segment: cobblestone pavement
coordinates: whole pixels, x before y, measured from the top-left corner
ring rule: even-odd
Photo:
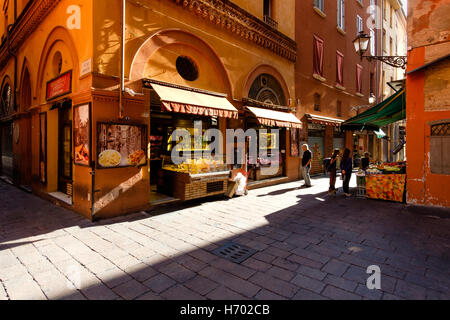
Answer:
[[[315,178],[311,189],[299,189],[300,181],[251,191],[246,197],[197,203],[148,213],[142,212],[124,217],[93,223],[73,213],[0,181],[0,299],[268,299],[450,299],[450,221],[448,211],[439,217],[414,213],[406,205],[344,197],[329,198],[326,194],[327,178]],[[213,249],[231,240],[259,251],[241,264],[236,264],[212,254]],[[378,265],[381,269],[381,290],[368,290],[366,286],[367,275],[366,270],[369,265]]]

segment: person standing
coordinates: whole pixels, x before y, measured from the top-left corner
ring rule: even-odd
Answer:
[[[350,149],[346,148],[344,151],[340,166],[341,172],[343,179],[343,186],[344,194],[346,197],[350,197],[351,195],[349,191],[349,185],[352,173],[353,166],[352,159],[350,155]]]
[[[312,154],[307,144],[303,144],[302,146],[303,154],[302,163],[302,167],[303,177],[305,182],[303,186],[308,188],[311,187],[310,170],[311,168]]]
[[[335,186],[337,173],[337,161],[340,153],[340,149],[335,149],[330,159],[330,162],[328,166],[328,170],[330,173],[330,184],[328,192],[328,194],[332,194],[335,195],[337,190],[336,190]]]
[[[361,169],[365,171],[369,166],[370,164],[370,156],[369,152],[365,152],[364,154],[364,158],[361,159]]]

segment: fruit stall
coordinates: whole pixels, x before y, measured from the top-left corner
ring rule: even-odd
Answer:
[[[364,188],[366,198],[373,199],[388,200],[398,202],[404,202],[406,189],[406,162],[395,162],[393,163],[384,163],[376,165],[370,165],[369,168],[364,171],[361,170],[356,174],[357,178],[357,186],[358,190]]]

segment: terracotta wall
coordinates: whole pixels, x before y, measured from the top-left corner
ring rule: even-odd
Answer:
[[[368,105],[369,91],[369,80],[370,70],[375,71],[375,63],[370,63],[365,60],[361,61],[355,50],[352,42],[356,36],[356,15],[359,14],[364,20],[364,30],[368,32],[365,22],[367,17],[366,10],[369,1],[365,1],[366,7],[362,7],[355,1],[346,1],[345,22],[346,20],[345,34],[340,33],[337,29],[337,1],[325,1],[324,18],[313,9],[313,1],[296,1],[296,38],[299,49],[296,66],[295,81],[296,85],[297,113],[299,117],[306,113],[321,115],[345,120],[356,115],[356,111],[350,111],[351,107],[361,105]],[[324,42],[324,64],[323,68],[325,81],[322,82],[313,78],[313,35],[320,37]],[[344,90],[336,89],[336,53],[338,49],[344,56]],[[361,64],[363,68],[363,98],[356,95],[356,64]],[[321,97],[321,111],[314,111],[314,93],[319,93]],[[337,115],[337,100],[342,101],[342,116]]]
[[[450,207],[450,189],[445,187],[450,184],[450,175],[432,174],[430,168],[430,137],[431,130],[430,121],[450,119],[450,107],[447,100],[439,101],[439,96],[444,97],[450,95],[450,87],[446,84],[450,83],[450,73],[447,62],[438,63],[429,68],[409,74],[407,78],[407,143],[406,147],[407,165],[407,201],[412,204],[433,205]],[[408,37],[410,49],[408,53],[408,72],[450,52],[449,26],[450,0],[423,1],[411,0],[409,4],[408,27]],[[434,95],[440,103],[440,108],[438,110],[430,100]],[[440,87],[438,96],[433,88],[439,83]]]

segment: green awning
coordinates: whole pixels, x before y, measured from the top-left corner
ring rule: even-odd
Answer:
[[[354,117],[346,121],[341,125],[341,129],[354,131],[363,130],[377,130],[382,127],[406,118],[406,97],[405,90],[397,92],[377,105]]]

